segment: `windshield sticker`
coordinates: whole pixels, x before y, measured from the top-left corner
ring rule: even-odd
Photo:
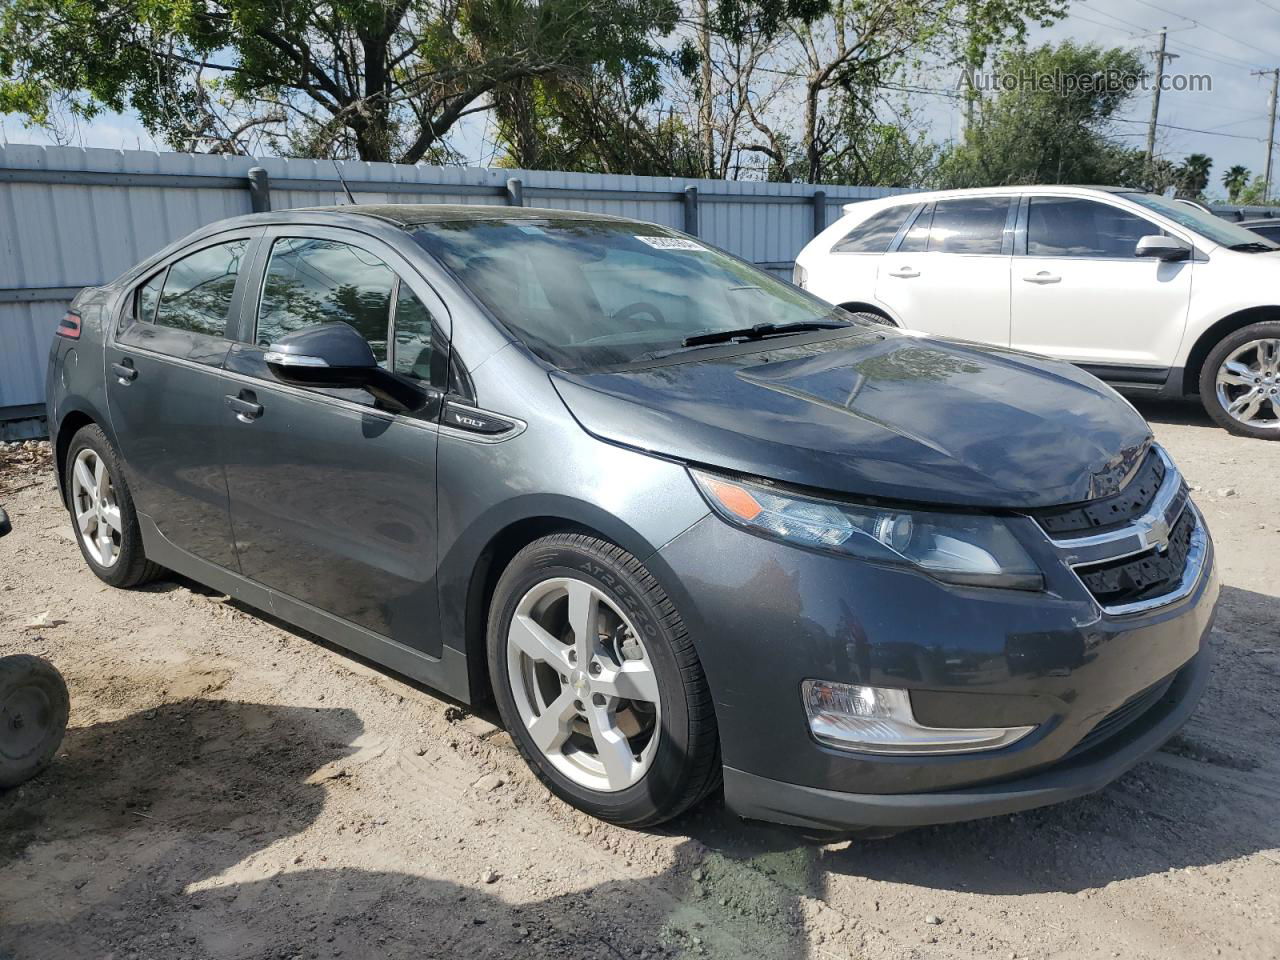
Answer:
[[[636,235],[636,239],[654,248],[669,250],[681,250],[707,252],[706,247],[692,240],[678,237],[658,236],[642,236]]]

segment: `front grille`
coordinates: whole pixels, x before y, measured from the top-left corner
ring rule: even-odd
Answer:
[[[1103,607],[1112,607],[1157,598],[1176,589],[1181,581],[1186,566],[1196,522],[1194,511],[1189,508],[1184,510],[1170,533],[1168,547],[1162,552],[1155,549],[1130,557],[1079,567],[1076,571],[1085,586]]]
[[[1090,731],[1063,759],[1069,759],[1093,748],[1119,733],[1151,709],[1165,696],[1177,676],[1176,672],[1131,698],[1119,707],[1102,718]]]
[[[1098,533],[1129,523],[1143,514],[1151,503],[1165,477],[1166,465],[1153,448],[1138,470],[1122,490],[1113,495],[1073,506],[1053,508],[1036,512],[1036,518],[1044,530],[1052,536],[1059,537],[1083,532]]]

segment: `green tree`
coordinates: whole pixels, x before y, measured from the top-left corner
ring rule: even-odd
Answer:
[[[1179,193],[1187,198],[1195,199],[1201,196],[1210,182],[1210,172],[1214,161],[1205,154],[1194,153],[1187,156],[1179,168]]]
[[[1134,183],[1133,153],[1109,136],[1109,120],[1128,102],[1146,72],[1141,56],[1135,51],[1065,41],[1056,46],[1046,45],[1031,49],[1010,49],[996,60],[995,77],[1008,78],[992,101],[984,101],[975,122],[967,129],[963,141],[949,148],[940,161],[938,178],[942,185],[952,187],[1045,183]]]
[[[1241,194],[1248,186],[1251,176],[1250,170],[1242,165],[1237,164],[1228,169],[1224,174],[1221,181],[1228,192],[1228,198],[1231,203],[1237,203]]]
[[[184,149],[242,150],[249,132],[268,145],[295,154],[413,163],[445,155],[449,131],[465,115],[488,108],[492,92],[527,79],[582,74],[598,64],[629,68],[664,56],[656,41],[676,27],[676,0],[318,0],[310,3],[255,0],[8,0],[0,8],[0,111],[18,112],[36,124],[52,122],[54,104],[62,103],[74,116],[88,118],[105,109],[135,111],[148,131]]]

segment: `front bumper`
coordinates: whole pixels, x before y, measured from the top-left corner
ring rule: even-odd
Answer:
[[[1098,789],[1163,744],[1193,711],[1209,667],[1205,639],[1211,627],[1219,591],[1211,541],[1205,532],[1197,577],[1172,602],[1134,614],[1115,617],[1102,610],[1059,554],[1029,535],[1026,546],[1040,551],[1047,589],[1039,593],[951,586],[913,572],[795,548],[743,533],[709,516],[648,560],[684,614],[715,698],[725,769],[726,800],[742,815],[824,829],[866,825],[900,827],[989,816],[1054,803]],[[830,747],[811,737],[799,693],[807,678],[907,689],[918,720],[935,727],[1036,726],[1018,743],[992,751],[941,756],[878,756]],[[1099,743],[1096,733],[1141,692],[1157,696]]]
[[[781,782],[729,767],[724,769],[724,788],[727,805],[741,816],[819,830],[840,830],[855,826],[908,827],[962,821],[1013,813],[1065,801],[1099,790],[1158,749],[1181,728],[1194,711],[1210,674],[1211,656],[1207,647],[1182,669],[1160,701],[1119,734],[1079,756],[1029,776],[951,791],[911,794],[869,794],[849,793]]]

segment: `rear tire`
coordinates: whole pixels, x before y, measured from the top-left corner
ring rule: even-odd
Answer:
[[[158,577],[164,569],[146,559],[136,512],[125,477],[122,462],[103,432],[95,423],[81,428],[73,437],[67,453],[64,483],[73,530],[85,561],[98,578],[112,586],[123,588],[135,587]]]
[[[64,737],[69,715],[69,697],[65,681],[51,664],[35,656],[13,655],[0,658],[0,788],[14,787],[37,775],[51,762]]]
[[[1268,321],[1249,325],[1234,332],[1220,341],[1208,355],[1200,372],[1199,389],[1202,404],[1212,419],[1233,434],[1264,440],[1280,440],[1280,322]]]
[[[561,799],[594,817],[624,826],[646,827],[679,816],[721,784],[718,730],[710,693],[699,661],[679,613],[655,579],[636,558],[615,545],[588,535],[563,533],[544,537],[518,552],[500,578],[491,601],[487,642],[490,674],[498,710],[519,751],[539,779]]]

